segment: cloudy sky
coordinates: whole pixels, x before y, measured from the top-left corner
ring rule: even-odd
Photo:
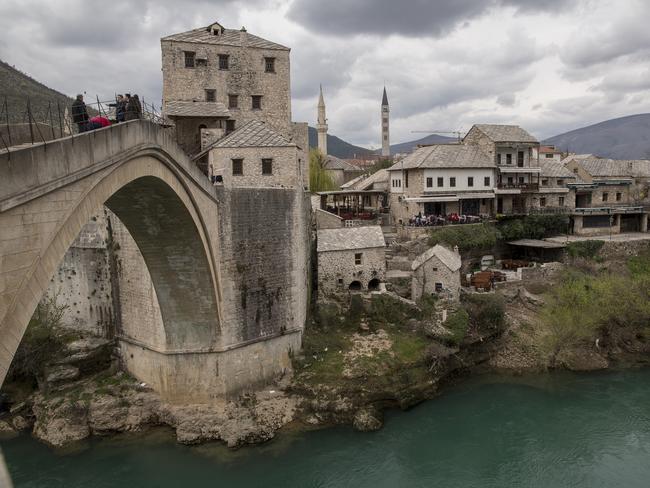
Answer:
[[[246,27],[248,31],[292,48],[292,80],[293,120],[315,123],[318,84],[324,84],[330,132],[354,144],[379,148],[379,113],[382,87],[385,82],[391,106],[391,143],[403,142],[424,136],[411,130],[468,130],[474,122],[517,123],[541,138],[611,118],[650,111],[650,1],[641,0],[156,0],[0,0],[0,58],[54,88],[71,95],[81,91],[106,97],[126,90],[161,104],[160,37],[218,21],[228,28]]]

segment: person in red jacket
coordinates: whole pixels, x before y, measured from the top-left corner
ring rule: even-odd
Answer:
[[[101,116],[95,116],[89,119],[88,130],[93,130],[105,127],[110,126],[111,124],[110,120],[105,117]]]

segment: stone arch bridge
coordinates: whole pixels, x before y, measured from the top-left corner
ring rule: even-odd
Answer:
[[[155,341],[144,334],[119,337],[122,358],[130,371],[141,380],[149,383],[170,401],[206,401],[268,381],[290,367],[289,358],[291,351],[299,348],[306,307],[307,236],[302,189],[265,189],[227,190],[214,186],[180,149],[169,130],[147,121],[134,121],[75,136],[0,153],[0,382],[4,379],[31,316],[70,245],[88,220],[105,205],[121,220],[137,244],[151,276],[160,307],[162,326]],[[276,210],[280,201],[285,227],[270,233],[267,227],[274,217],[264,212]],[[262,236],[266,245],[265,252],[243,253],[248,262],[241,262],[242,249],[259,248]],[[261,205],[262,211],[243,214],[242,210],[255,204]],[[270,273],[268,263],[285,270],[280,276]]]

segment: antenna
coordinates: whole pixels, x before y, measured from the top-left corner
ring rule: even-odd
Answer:
[[[455,134],[457,138],[459,144],[461,141],[461,131],[438,130],[421,130],[419,131],[411,131],[411,133],[418,133],[439,134]]]

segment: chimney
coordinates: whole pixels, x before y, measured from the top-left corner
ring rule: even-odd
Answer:
[[[242,26],[242,27],[240,30],[240,43],[242,47],[247,47],[247,32],[244,26]]]

